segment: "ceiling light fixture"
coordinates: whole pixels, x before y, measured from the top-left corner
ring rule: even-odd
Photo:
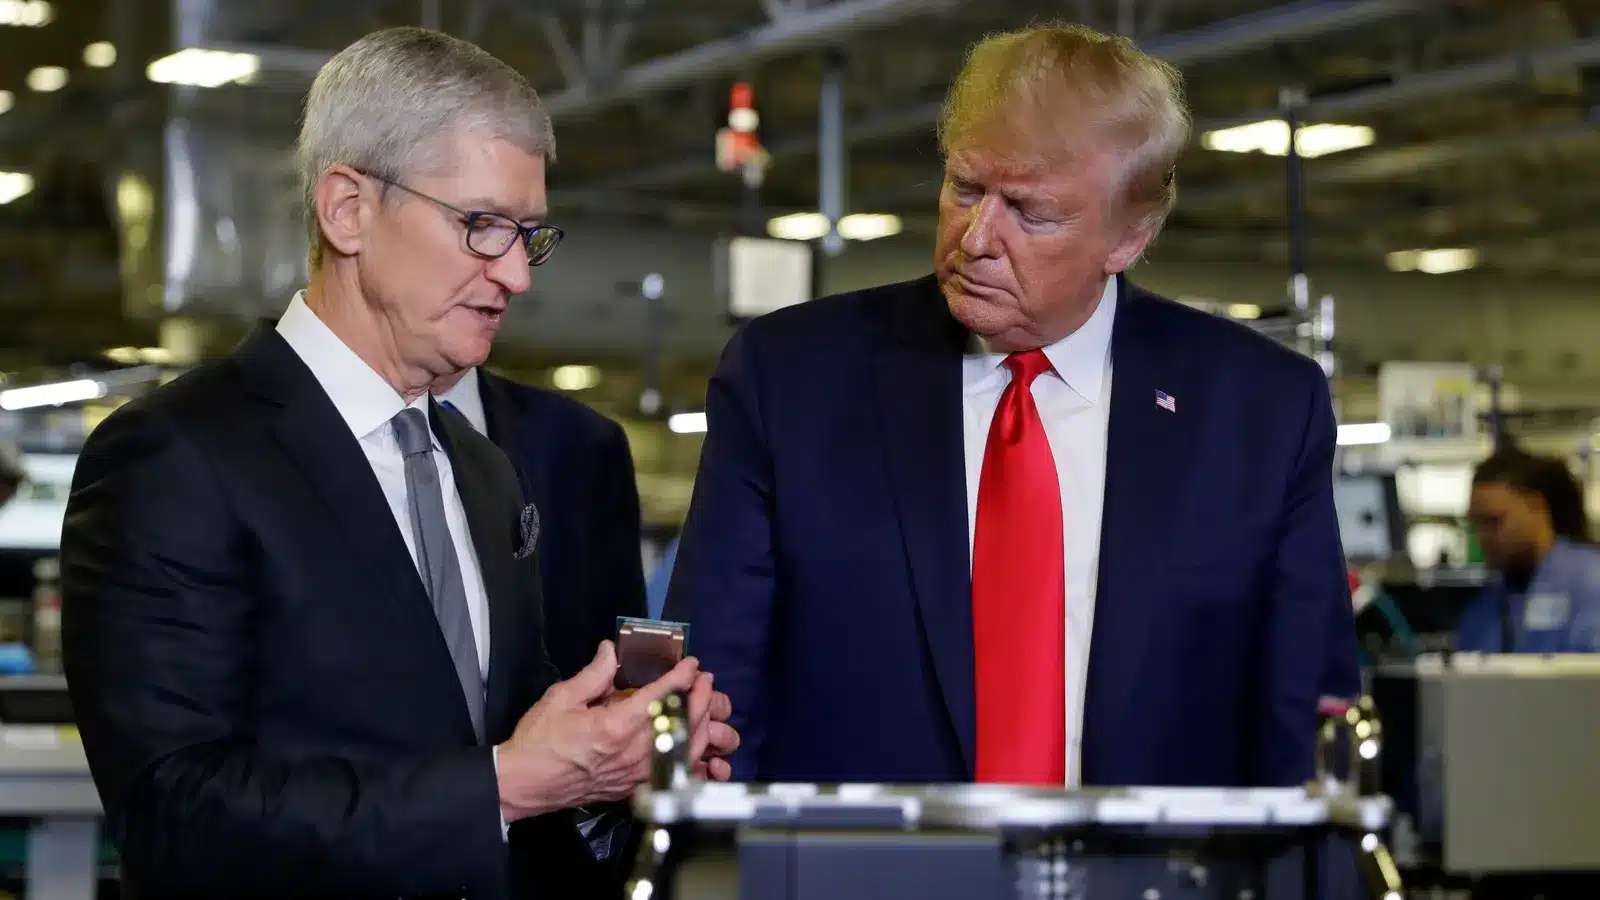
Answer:
[[[1286,156],[1289,148],[1289,125],[1284,120],[1267,120],[1204,133],[1201,140],[1202,146],[1213,151],[1239,153],[1261,153],[1273,156]],[[1375,131],[1370,127],[1329,123],[1305,125],[1298,129],[1295,146],[1300,157],[1312,158],[1368,146],[1375,142]]]
[[[26,83],[29,88],[37,92],[51,92],[59,90],[67,84],[69,74],[65,68],[58,66],[41,66],[30,71],[26,78]]]
[[[107,41],[98,41],[85,46],[83,53],[83,59],[86,65],[95,68],[108,68],[114,64],[117,58],[116,46]]]
[[[8,90],[0,90],[0,115],[10,111],[15,106],[15,97],[14,93]]]
[[[1386,257],[1387,268],[1395,272],[1417,271],[1429,274],[1443,274],[1468,270],[1476,267],[1478,263],[1478,252],[1471,248],[1442,248],[1438,249],[1407,250],[1390,252]]]
[[[601,373],[599,369],[593,366],[585,365],[564,365],[552,370],[552,383],[556,388],[566,391],[580,391],[590,389],[598,385],[601,379]]]
[[[0,205],[9,203],[31,192],[34,187],[34,179],[30,174],[17,172],[8,172],[0,171]]]
[[[233,83],[244,83],[253,79],[260,71],[260,58],[253,54],[189,48],[151,62],[146,69],[147,76],[152,82],[209,88],[214,88]]]
[[[768,236],[784,240],[806,241],[820,239],[828,233],[828,218],[820,212],[804,212],[775,217],[767,222]],[[847,240],[866,241],[892,236],[901,232],[903,226],[900,217],[892,214],[859,214],[846,215],[838,221],[839,235]]]
[[[54,19],[53,5],[45,0],[0,0],[0,26],[35,27],[42,27],[51,23]]]
[[[676,434],[694,434],[705,433],[708,427],[706,414],[702,412],[684,412],[674,414],[669,417],[668,424],[670,431]]]
[[[59,406],[63,404],[98,399],[106,396],[107,386],[103,383],[89,378],[72,381],[39,385],[0,391],[0,409],[13,411],[44,406]]]

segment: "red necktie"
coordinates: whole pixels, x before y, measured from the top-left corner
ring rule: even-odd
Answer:
[[[1014,376],[1001,395],[989,432],[981,471],[975,531],[972,580],[977,720],[976,779],[980,782],[1058,785],[1065,783],[1065,584],[1061,495],[1053,456],[1030,388],[1035,378],[1052,366],[1041,350],[1011,354],[1005,362]]]

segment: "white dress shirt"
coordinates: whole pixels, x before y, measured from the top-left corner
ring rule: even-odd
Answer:
[[[479,433],[487,435],[486,415],[482,399],[478,369],[475,367],[470,369],[445,393],[434,395],[441,402],[448,402],[460,412]]]
[[[1083,708],[1096,594],[1111,389],[1111,338],[1117,300],[1117,280],[1109,279],[1097,309],[1075,333],[1042,349],[1054,368],[1035,379],[1031,392],[1041,417],[1056,467],[1062,503],[1066,592],[1065,601],[1066,734],[1067,738],[1066,787],[1079,786]],[[976,524],[979,485],[990,425],[1002,393],[1012,378],[1003,353],[989,352],[981,339],[963,361],[964,448],[969,519],[969,557]]]
[[[312,372],[358,441],[373,470],[413,560],[417,564],[417,536],[413,534],[406,491],[403,457],[390,421],[407,406],[401,395],[334,334],[304,302],[303,293],[296,295],[281,318],[276,329]],[[430,430],[448,526],[459,561],[482,678],[487,679],[489,656],[488,605],[482,574],[449,457]],[[429,414],[429,397],[425,394],[408,405]]]

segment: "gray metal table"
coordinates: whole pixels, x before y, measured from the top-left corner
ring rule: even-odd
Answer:
[[[50,726],[13,726],[0,726],[0,816],[32,819],[34,823],[28,835],[26,873],[26,900],[94,900],[99,870],[99,823],[103,810],[82,747],[73,729]]]

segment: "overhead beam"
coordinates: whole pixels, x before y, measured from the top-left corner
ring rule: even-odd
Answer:
[[[1534,49],[1443,69],[1404,76],[1389,82],[1342,93],[1311,98],[1298,112],[1304,121],[1325,120],[1336,116],[1367,113],[1456,94],[1559,74],[1600,64],[1600,38],[1590,38],[1553,46]],[[1281,110],[1263,109],[1205,123],[1204,130],[1220,129],[1282,116]]]
[[[1420,5],[1412,0],[1312,0],[1290,4],[1154,39],[1145,44],[1146,51],[1179,67],[1225,58],[1283,41],[1301,39],[1396,17],[1415,11]],[[582,186],[606,191],[671,185],[716,171],[711,153],[636,169],[618,176]],[[928,102],[867,120],[846,124],[846,143],[898,136],[932,128],[940,112],[939,102]],[[766,148],[774,158],[812,154],[817,151],[817,136],[814,132],[775,142]],[[820,14],[822,10],[791,17],[787,22]],[[856,3],[838,2],[825,9],[836,10]],[[902,13],[907,5],[926,6],[930,3],[895,5]],[[888,4],[888,0],[877,0],[879,6]]]
[[[1544,147],[1573,143],[1600,143],[1600,130],[1586,120],[1575,120],[1530,128],[1522,128],[1494,134],[1466,136],[1351,153],[1345,158],[1321,158],[1306,166],[1305,179],[1311,185],[1349,184],[1402,178],[1410,173]],[[1197,189],[1180,189],[1180,207],[1187,208],[1228,204],[1241,198],[1281,189],[1281,178],[1243,179]]]
[[[926,14],[949,6],[952,0],[837,0],[826,5],[786,14],[759,27],[725,39],[709,42],[622,70],[604,86],[589,84],[575,86],[545,99],[553,118],[576,118],[657,92],[734,72],[763,60],[829,45],[858,30],[897,23],[917,14]]]

